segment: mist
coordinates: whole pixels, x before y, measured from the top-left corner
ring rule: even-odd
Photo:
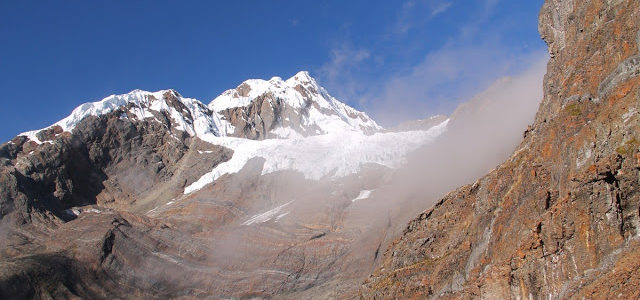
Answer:
[[[380,209],[392,211],[402,225],[422,211],[431,207],[447,193],[465,184],[470,184],[496,167],[510,156],[521,141],[528,125],[532,123],[543,96],[543,80],[548,59],[545,55],[532,63],[529,68],[516,76],[500,78],[483,91],[457,107],[449,118],[448,130],[434,141],[424,146],[409,157],[407,167],[398,171],[385,191],[386,196],[391,195],[396,199],[401,199],[399,203],[386,202]]]

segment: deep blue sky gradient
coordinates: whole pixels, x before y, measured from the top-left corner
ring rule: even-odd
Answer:
[[[467,79],[478,84],[464,85],[469,91],[459,94],[455,77],[443,85],[452,90],[450,103],[429,104],[434,113],[449,113],[465,97],[486,85],[485,80],[517,72],[520,58],[545,48],[537,33],[537,15],[543,0],[527,1],[494,0],[324,1],[26,1],[0,0],[0,127],[0,141],[4,142],[21,132],[45,127],[68,115],[73,108],[85,102],[99,100],[111,94],[125,93],[134,89],[155,90],[174,88],[184,96],[196,98],[206,103],[225,90],[234,87],[247,78],[289,77],[301,70],[309,70],[330,92],[349,104],[366,111],[375,110],[377,93],[381,95],[385,82],[409,72],[431,54],[458,47],[474,48],[488,41],[516,57],[510,65],[487,71],[487,78]],[[423,101],[443,101],[441,97]]]

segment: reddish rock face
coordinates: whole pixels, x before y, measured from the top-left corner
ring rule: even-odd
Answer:
[[[524,140],[509,160],[472,185],[462,187],[448,194],[437,205],[409,223],[402,236],[386,251],[383,264],[367,280],[361,291],[363,298],[488,298],[492,299],[551,298],[638,298],[640,294],[640,167],[638,160],[640,141],[640,44],[640,1],[588,1],[546,0],[541,12],[539,30],[549,47],[550,59],[544,85],[545,95],[534,123],[526,133]]]

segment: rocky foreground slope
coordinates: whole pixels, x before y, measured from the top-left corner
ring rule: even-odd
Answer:
[[[568,299],[637,299],[640,295],[640,85],[640,0],[603,1],[546,0],[540,14],[539,31],[549,47],[550,59],[544,85],[544,97],[534,122],[526,132],[524,139],[511,158],[478,181],[451,192],[432,208],[409,223],[401,237],[385,252],[383,264],[368,278],[361,291],[362,298],[405,298]]]

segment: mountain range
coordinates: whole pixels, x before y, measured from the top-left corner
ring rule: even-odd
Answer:
[[[237,297],[274,295],[307,296],[320,291],[330,294],[356,293],[355,285],[372,269],[373,254],[385,239],[369,240],[382,226],[372,210],[376,202],[363,206],[398,168],[407,163],[408,153],[431,142],[447,130],[448,118],[437,117],[405,130],[385,130],[365,114],[346,105],[331,96],[306,72],[300,72],[290,79],[248,80],[222,94],[206,105],[198,100],[184,97],[174,90],[151,92],[137,90],[81,105],[67,117],[46,128],[23,133],[0,147],[3,164],[2,208],[4,244],[1,251],[6,260],[2,290],[26,297],[63,296],[77,295],[88,298],[124,297],[135,291],[139,297]],[[362,262],[358,268],[350,267],[352,261]],[[383,231],[391,220],[384,220]],[[75,278],[67,282],[58,278]]]

